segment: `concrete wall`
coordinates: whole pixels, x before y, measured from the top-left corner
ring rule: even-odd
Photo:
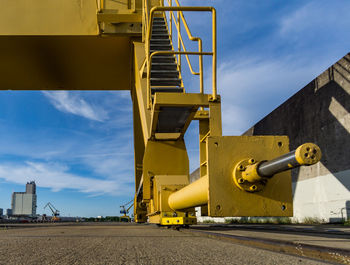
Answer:
[[[350,96],[350,55],[349,53],[323,73],[246,132],[245,135],[288,135],[290,139],[290,150],[294,149],[299,145],[306,142],[313,142],[319,145],[323,153],[322,162],[310,167],[304,167],[299,170],[292,170],[294,205],[294,218],[301,220],[307,217],[315,217],[331,221],[337,221],[343,218],[350,218]]]

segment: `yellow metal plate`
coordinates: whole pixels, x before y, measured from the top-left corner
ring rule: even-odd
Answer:
[[[0,2],[0,35],[56,35],[96,35],[99,33],[97,19],[97,0],[33,0],[4,0]]]
[[[132,50],[130,38],[126,37],[75,36],[0,36],[0,66],[1,78],[0,89],[5,90],[47,90],[51,89],[78,90],[129,90],[131,83],[131,68],[132,58],[131,54]]]
[[[254,193],[244,191],[238,188],[235,184],[232,175],[233,170],[236,164],[243,159],[253,158],[257,161],[272,159],[289,152],[289,144],[288,137],[284,136],[227,136],[223,137],[208,137],[207,145],[208,163],[209,187],[209,216],[223,217],[226,216],[293,216],[292,199],[292,187],[290,171],[277,174],[273,178],[269,179],[267,185],[262,191]]]
[[[151,184],[151,177],[158,175],[182,175],[189,176],[189,162],[185,144],[183,140],[173,141],[153,141],[149,140],[146,147],[143,162],[143,200],[150,200],[151,198],[152,187]],[[182,184],[182,177],[181,180],[181,184]]]

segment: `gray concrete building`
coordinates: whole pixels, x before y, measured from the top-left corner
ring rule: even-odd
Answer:
[[[12,216],[12,209],[6,209],[6,215],[7,217]]]
[[[32,216],[32,217],[36,216],[36,208],[37,208],[36,204],[37,200],[36,189],[36,185],[34,181],[26,183],[26,192],[14,192],[12,195],[12,204],[11,202],[12,210],[12,215],[15,216]]]
[[[36,194],[36,185],[34,181],[30,181],[32,182],[28,182],[26,185],[26,193],[29,194]]]

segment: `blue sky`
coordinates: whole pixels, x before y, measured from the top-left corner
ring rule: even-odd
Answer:
[[[38,187],[38,213],[43,213],[43,206],[50,200],[64,215],[77,216],[119,215],[119,205],[132,199],[134,189],[132,121],[132,112],[130,94],[126,91],[104,92],[100,91],[94,92],[80,91],[76,92],[2,91],[0,95],[0,208],[10,208],[12,191],[22,191],[27,180],[36,180]],[[350,37],[348,33],[350,26],[350,0],[327,1],[323,0],[305,1],[281,1],[273,0],[229,1],[225,0],[209,1],[190,1],[182,0],[182,5],[203,5],[216,7],[218,15],[218,88],[222,98],[223,131],[225,135],[239,135],[282,103],[336,61],[349,52]],[[203,37],[205,50],[210,50],[210,16],[186,15],[193,34]],[[198,146],[197,123],[193,122],[189,129],[186,139],[192,170],[198,166]],[[205,64],[207,93],[210,83],[210,64],[206,59]],[[185,86],[195,87],[198,80],[191,80],[185,72]]]

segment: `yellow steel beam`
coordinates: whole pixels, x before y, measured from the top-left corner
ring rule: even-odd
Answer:
[[[130,90],[131,80],[132,51],[130,47],[130,38],[126,37],[112,37],[104,38],[97,36],[0,36],[0,70],[1,76],[0,89],[6,90],[10,89],[15,90],[122,90]]]
[[[154,100],[154,104],[155,108],[158,107],[162,106],[184,107],[188,106],[199,107],[209,107],[209,101],[211,97],[211,95],[204,94],[190,93],[155,93]]]
[[[147,109],[146,83],[146,79],[142,77],[142,73],[140,71],[144,64],[145,57],[144,48],[144,44],[139,42],[134,42],[134,57],[135,55],[134,62],[134,78],[135,84],[136,98],[140,115],[141,124],[145,146],[150,137],[151,115],[151,111]]]
[[[98,10],[96,0],[87,0],[75,1],[69,0],[49,1],[27,0],[12,0],[10,1],[0,1],[0,35],[16,36],[41,35],[53,36],[62,35],[75,35],[98,35],[99,33],[97,18],[96,14]]]
[[[186,146],[183,140],[161,141],[156,141],[148,140],[145,151],[143,162],[143,198],[145,202],[149,202],[152,197],[152,180],[154,176],[159,175],[189,175],[189,162],[187,153]]]
[[[158,140],[177,140],[181,135],[181,133],[155,133],[155,139]]]
[[[128,12],[130,13],[115,13],[117,14],[111,13],[98,13],[97,16],[99,22],[114,23],[141,23],[142,21],[142,15],[139,13],[132,13]]]

